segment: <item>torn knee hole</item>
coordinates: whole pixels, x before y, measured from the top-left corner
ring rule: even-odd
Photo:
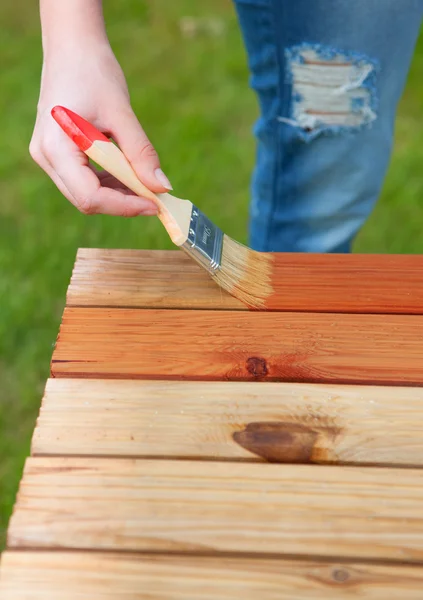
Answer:
[[[376,119],[375,75],[377,70],[377,62],[360,54],[341,51],[317,45],[303,44],[286,49],[288,81],[292,86],[291,111],[289,116],[279,116],[278,120],[298,128],[304,139],[311,139],[322,132],[329,131],[338,132],[349,129],[354,130],[367,126]]]

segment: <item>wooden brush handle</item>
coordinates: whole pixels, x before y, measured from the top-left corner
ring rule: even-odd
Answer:
[[[140,181],[130,163],[121,150],[91,124],[75,113],[62,107],[55,107],[52,112],[53,117],[67,134],[85,154],[136,194],[154,202],[158,209],[158,216],[172,240],[179,247],[187,240],[192,208],[192,203],[175,197],[167,193],[161,194],[155,194]]]
[[[188,236],[188,230],[184,231],[181,230],[181,216],[185,216],[183,223],[191,217],[191,203],[180,199],[168,194],[155,194],[144,185],[138,178],[129,162],[119,148],[111,142],[97,142],[90,147],[86,152],[88,156],[125,185],[136,194],[145,198],[152,200],[156,205],[158,209],[158,216],[168,233],[173,242],[178,246],[183,244],[186,240]],[[189,206],[184,207],[186,202]],[[188,216],[184,214],[188,212]]]

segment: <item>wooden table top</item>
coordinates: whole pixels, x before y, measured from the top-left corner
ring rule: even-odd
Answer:
[[[423,590],[423,256],[281,255],[277,259],[278,279],[286,284],[269,312],[249,311],[238,301],[220,290],[195,264],[179,251],[79,250],[40,411],[8,531],[7,549],[1,558],[0,593],[1,600],[200,600],[294,600],[359,598],[373,600],[422,599]]]

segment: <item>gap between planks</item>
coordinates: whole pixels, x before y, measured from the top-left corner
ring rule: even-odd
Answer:
[[[404,255],[312,254],[308,253],[284,254],[273,254],[275,293],[268,306],[272,310],[291,311],[423,314],[423,257],[416,255]],[[180,251],[117,250],[79,249],[67,295],[68,306],[93,306],[230,310],[246,310],[245,306],[238,300],[220,289],[211,279],[208,274]]]
[[[66,379],[58,378],[47,381],[40,412],[32,439],[32,455],[71,455],[212,460],[266,460],[279,462],[360,464],[410,467],[423,465],[423,388],[309,384],[241,382],[187,382]]]
[[[10,551],[3,554],[0,575],[0,593],[2,600],[45,600],[56,598],[63,600],[109,600],[116,598],[163,600],[240,600],[293,600],[310,600],[314,598],[341,600],[352,595],[367,600],[420,600],[423,586],[423,570],[417,567],[349,563],[260,559],[184,556],[68,552],[64,551],[26,552]]]
[[[9,548],[51,547],[152,552],[228,553],[289,556],[326,557],[341,556],[345,559],[423,563],[423,470],[414,470],[291,465],[111,459],[107,460],[74,458],[32,458],[27,459],[8,533]]]
[[[169,379],[245,381],[251,380],[329,383],[399,385],[423,385],[423,317],[415,315],[370,315],[303,313],[272,313],[237,311],[205,311],[84,308],[65,308],[50,370],[53,377]]]

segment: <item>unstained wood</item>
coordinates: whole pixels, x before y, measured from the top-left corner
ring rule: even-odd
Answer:
[[[244,382],[187,382],[66,379],[58,378],[48,380],[32,443],[32,455],[85,455],[247,460],[266,460],[284,462],[349,463],[365,464],[423,465],[423,388],[400,387]]]
[[[8,543],[10,548],[48,548],[159,552],[226,553],[335,557],[388,560],[423,563],[423,470],[268,464],[225,462],[184,461],[59,457],[31,458],[27,462],[9,528]]]
[[[70,376],[104,378],[155,378],[203,380],[235,380],[288,381],[419,385],[423,382],[423,317],[414,315],[360,315],[305,313],[276,313],[233,311],[205,311],[86,308],[67,308],[64,313],[59,335],[52,359],[52,376],[57,377]]]
[[[376,313],[423,314],[423,257],[415,255],[378,255],[338,254],[326,255],[305,253],[285,254],[273,254],[274,269],[273,284],[275,292],[268,301],[267,308],[271,310]],[[92,306],[218,309],[242,310],[246,308],[241,302],[220,289],[202,269],[180,251],[117,250],[79,249],[67,297],[68,306]]]
[[[134,600],[284,600],[341,600],[354,597],[363,600],[420,600],[423,587],[423,573],[421,568],[386,565],[265,559],[151,555],[107,553],[87,553],[56,551],[57,552],[7,552],[3,554],[0,578],[0,595],[3,600]]]

